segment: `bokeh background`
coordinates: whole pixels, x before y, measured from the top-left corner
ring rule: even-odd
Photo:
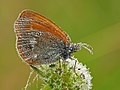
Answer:
[[[52,20],[65,31],[68,33],[72,40],[72,42],[85,42],[90,44],[94,49],[94,55],[89,54],[89,52],[83,49],[79,52],[75,53],[75,58],[76,56],[79,60],[81,62],[89,67],[93,78],[92,83],[93,81],[93,89],[91,90],[120,90],[120,0],[0,0],[0,90],[21,90],[24,86],[25,85],[30,71],[29,66],[22,62],[20,58],[19,58],[15,48],[15,34],[13,30],[13,25],[19,13],[24,9],[30,9],[35,11],[47,17]],[[35,89],[30,89],[33,90]]]

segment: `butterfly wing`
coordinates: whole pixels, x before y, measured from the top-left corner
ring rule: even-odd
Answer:
[[[41,30],[49,32],[60,38],[66,43],[70,43],[70,39],[68,35],[56,25],[51,21],[45,17],[40,15],[37,13],[33,11],[29,10],[23,10],[20,14],[18,18],[15,23],[15,30],[21,30],[19,29],[30,30]]]
[[[24,30],[19,30],[16,32],[20,34],[17,37],[17,49],[20,56],[23,60],[24,61],[28,63],[33,65],[40,64],[44,64],[53,62],[57,61],[60,57],[60,54],[64,52],[64,48],[66,44],[60,39],[48,32],[44,31],[40,31],[34,30],[30,31]]]
[[[56,61],[59,57],[60,53],[64,50],[61,50],[64,48],[65,44],[69,44],[70,43],[70,39],[69,36],[58,27],[51,21],[40,15],[32,11],[28,10],[24,10],[19,16],[17,20],[15,22],[14,27],[17,37],[17,49],[20,56],[23,60],[24,61],[28,63],[33,65],[34,64],[41,64],[48,63]]]

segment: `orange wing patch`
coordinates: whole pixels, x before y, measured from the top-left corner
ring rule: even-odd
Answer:
[[[37,13],[33,11],[29,10],[25,10],[21,12],[18,18],[15,23],[15,30],[21,30],[19,29],[28,30],[41,30],[49,32],[60,38],[66,43],[70,43],[70,39],[68,35],[56,25],[51,21],[45,17],[40,15]]]

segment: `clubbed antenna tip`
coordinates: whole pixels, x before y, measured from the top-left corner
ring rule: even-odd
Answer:
[[[79,42],[81,43],[76,44],[78,45],[80,49],[79,50],[83,47],[84,48],[90,52],[92,54],[93,54],[93,50],[92,46],[88,45],[90,44]]]

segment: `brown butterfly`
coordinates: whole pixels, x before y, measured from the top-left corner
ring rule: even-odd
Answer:
[[[32,65],[37,65],[50,63],[55,62],[58,60],[63,59],[61,60],[66,60],[67,58],[71,58],[71,56],[72,54],[80,49],[80,44],[75,44],[71,43],[70,37],[62,30],[56,25],[51,21],[45,17],[33,11],[29,10],[23,10],[18,17],[14,24],[14,32],[15,30],[17,40],[16,41],[16,46],[18,53],[23,60],[24,61],[29,64]]]

